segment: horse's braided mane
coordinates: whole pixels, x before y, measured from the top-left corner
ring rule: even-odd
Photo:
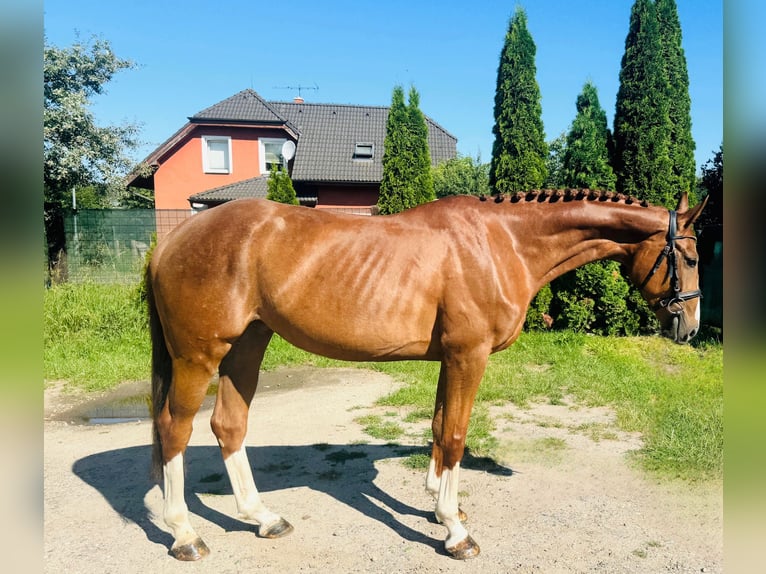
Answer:
[[[518,192],[507,195],[501,193],[493,196],[494,203],[501,203],[507,199],[512,203],[528,202],[549,203],[576,201],[597,201],[604,202],[609,201],[615,203],[621,202],[627,205],[635,204],[645,208],[650,205],[646,200],[642,200],[619,193],[602,190],[593,190],[585,188],[574,189],[567,188],[565,189],[540,189],[523,192]],[[488,197],[483,194],[479,196],[480,201],[488,201]]]

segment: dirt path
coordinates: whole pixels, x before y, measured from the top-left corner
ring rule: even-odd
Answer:
[[[495,410],[501,467],[467,459],[461,477],[461,505],[469,516],[469,529],[483,551],[475,561],[457,562],[442,553],[443,528],[432,520],[433,503],[423,489],[424,473],[402,465],[416,439],[411,437],[390,445],[365,435],[354,419],[367,414],[404,415],[370,405],[397,385],[386,375],[353,369],[293,369],[264,374],[251,414],[247,445],[258,486],[267,504],[294,524],[295,532],[281,540],[257,539],[254,527],[236,519],[234,500],[209,423],[211,405],[206,404],[198,415],[187,458],[187,498],[193,525],[211,549],[211,555],[199,563],[179,563],[166,554],[172,540],[161,518],[163,494],[148,478],[150,423],[146,421],[106,425],[87,425],[67,423],[81,411],[83,398],[67,396],[55,385],[45,392],[44,519],[45,572],[64,573],[325,572],[473,572],[606,573],[722,573],[722,504],[720,483],[694,487],[650,481],[629,465],[626,453],[640,446],[640,438],[617,431],[609,410],[543,405],[524,410],[513,407]],[[408,429],[414,436],[424,431],[422,426]]]

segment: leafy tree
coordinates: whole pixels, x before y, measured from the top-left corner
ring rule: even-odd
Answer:
[[[291,179],[286,170],[279,164],[277,167],[271,170],[267,184],[267,194],[266,199],[281,203],[293,205],[300,205]]]
[[[668,112],[670,127],[668,151],[671,163],[671,186],[679,193],[685,191],[690,193],[693,189],[696,182],[694,152],[696,146],[692,136],[688,71],[684,51],[682,47],[682,33],[675,0],[655,0],[659,30],[661,54],[668,83]]]
[[[524,10],[519,6],[510,20],[499,62],[494,109],[495,123],[493,127],[494,139],[490,172],[490,186],[494,193],[504,193],[527,190],[541,187],[547,176],[546,159],[548,155],[544,138],[540,90],[536,80],[536,68],[535,63],[536,47],[527,27],[527,18]]]
[[[615,147],[613,167],[617,176],[617,190],[660,205],[671,206],[676,203],[678,190],[673,188],[672,163],[669,153],[671,135],[668,96],[668,80],[664,67],[659,25],[653,0],[635,0],[631,12],[629,31],[625,43],[625,51],[621,61],[620,84],[617,96],[614,124],[614,141]]]
[[[120,205],[127,208],[139,208],[150,209],[155,207],[155,201],[154,190],[131,187],[129,187],[123,191],[119,200]]]
[[[400,85],[393,89],[392,102],[388,115],[382,162],[383,172],[378,203],[379,213],[383,215],[399,212],[435,198],[427,137],[428,132],[424,117],[419,108],[419,95],[413,86],[409,93],[409,105],[405,104],[404,90]]]
[[[44,101],[43,118],[43,155],[44,219],[48,265],[57,265],[66,248],[62,213],[72,205],[72,192],[82,191],[88,201],[101,206],[118,202],[120,193],[124,192],[121,179],[133,163],[127,153],[138,146],[138,126],[131,124],[116,126],[98,126],[89,108],[93,97],[105,94],[105,86],[117,72],[135,67],[133,62],[119,58],[113,53],[108,41],[94,38],[90,44],[76,43],[68,48],[59,48],[46,43],[44,47],[43,76]],[[94,197],[87,198],[91,191]]]
[[[701,319],[704,324],[722,328],[723,284],[722,253],[721,255],[723,236],[723,146],[721,145],[718,152],[702,168],[702,176],[699,183],[700,196],[708,196],[708,203],[695,225],[699,239],[697,248],[700,260],[700,284],[704,294],[702,302]]]
[[[60,48],[46,44],[44,48],[44,134],[43,149],[45,202],[50,205],[64,206],[70,204],[72,188],[96,185],[101,195],[116,194],[123,177],[134,161],[126,154],[138,146],[138,127],[133,124],[106,127],[98,126],[89,108],[94,96],[105,94],[105,86],[117,72],[135,67],[133,62],[119,58],[114,54],[109,43],[101,39],[94,39],[87,45],[79,42],[68,48]]]
[[[475,160],[469,156],[459,156],[443,162],[433,168],[432,172],[435,192],[436,196],[440,198],[452,195],[489,195],[488,174],[489,164],[481,164],[479,157]]]
[[[547,142],[548,154],[546,162],[547,172],[547,177],[543,184],[545,188],[554,189],[565,187],[563,172],[563,160],[566,149],[566,132],[562,132],[561,134],[551,141]]]
[[[702,175],[699,185],[703,194],[709,197],[708,202],[703,212],[695,225],[695,229],[703,229],[706,227],[716,225],[723,225],[723,219],[723,146],[721,145],[712,159],[707,162],[701,167]]]
[[[596,87],[590,82],[586,82],[576,101],[577,114],[568,133],[562,163],[562,179],[566,187],[615,190],[616,179],[608,158],[608,141],[611,136],[607,127],[606,115],[599,102]]]

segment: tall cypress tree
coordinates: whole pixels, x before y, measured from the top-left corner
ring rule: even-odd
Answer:
[[[387,122],[382,162],[383,166],[383,173],[378,203],[379,211],[381,215],[396,213],[434,199],[435,195],[431,170],[431,162],[428,144],[428,130],[425,118],[419,108],[419,95],[413,86],[409,93],[409,105],[405,104],[404,92],[402,86],[396,86],[393,91],[392,100]]]
[[[565,186],[570,187],[615,190],[616,178],[608,157],[608,141],[611,136],[607,127],[606,115],[600,104],[596,87],[590,82],[586,82],[576,101],[577,114],[568,133],[562,162],[563,182]]]
[[[436,199],[431,168],[431,159],[428,141],[428,130],[425,117],[419,107],[420,103],[419,95],[415,88],[411,87],[409,92],[407,109],[410,134],[414,157],[413,173],[416,205]]]
[[[691,192],[696,184],[694,152],[696,146],[692,136],[688,71],[684,51],[682,47],[682,33],[675,0],[655,0],[662,56],[668,81],[668,96],[670,131],[669,154],[672,167],[671,175],[672,179],[671,185],[679,192]]]
[[[392,101],[387,119],[386,132],[382,162],[383,171],[378,202],[379,212],[383,215],[395,213],[402,211],[408,203],[407,175],[411,159],[407,146],[407,108],[405,102],[404,91],[401,86],[395,86],[392,95]]]
[[[659,205],[672,206],[677,198],[677,189],[673,189],[672,164],[669,153],[670,143],[670,130],[667,74],[665,73],[655,5],[652,0],[636,0],[632,7],[629,30],[625,43],[625,51],[622,58],[614,124],[614,140],[615,148],[613,166],[617,176],[617,191],[633,195]]]
[[[495,123],[493,128],[494,140],[490,170],[490,187],[494,193],[504,193],[539,188],[547,178],[546,160],[548,153],[544,137],[540,91],[536,79],[536,68],[535,63],[536,47],[527,27],[526,12],[519,6],[510,21],[498,68],[494,110]]]

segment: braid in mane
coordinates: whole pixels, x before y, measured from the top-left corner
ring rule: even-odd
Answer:
[[[640,200],[632,196],[605,190],[594,190],[586,188],[574,188],[552,189],[547,188],[530,190],[525,192],[515,192],[507,196],[502,193],[494,195],[493,203],[503,203],[507,197],[513,203],[527,202],[550,203],[577,201],[593,201],[619,203],[627,205],[637,204],[642,207],[647,207],[651,205],[645,200]],[[483,194],[479,196],[479,201],[486,202],[489,198]]]

